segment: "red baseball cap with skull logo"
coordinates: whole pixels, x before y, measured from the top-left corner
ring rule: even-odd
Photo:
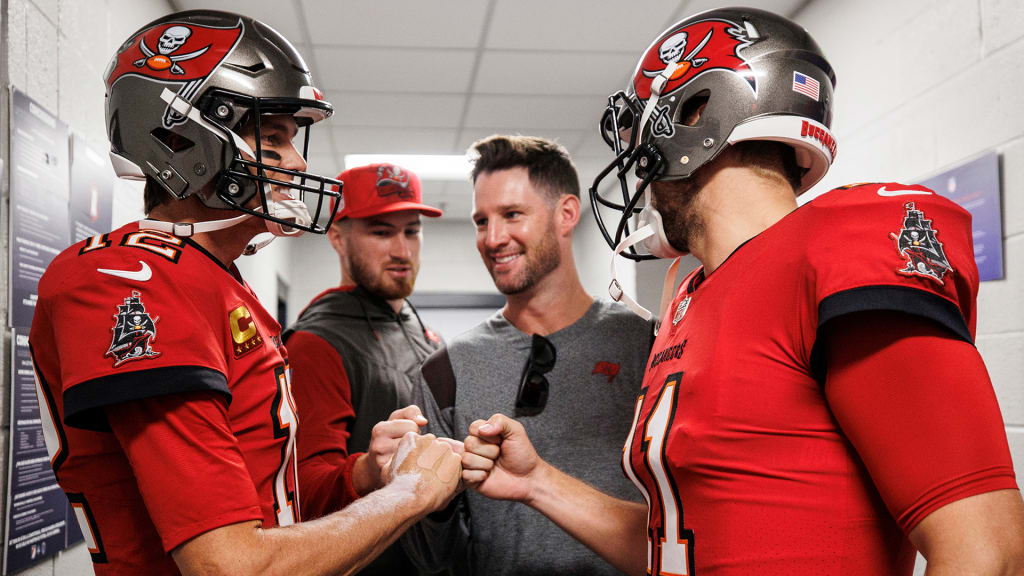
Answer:
[[[340,173],[337,179],[343,181],[342,198],[342,205],[334,218],[334,222],[347,218],[367,218],[381,214],[407,210],[417,210],[422,214],[429,217],[438,217],[443,214],[442,210],[423,204],[420,180],[418,176],[412,172],[396,165],[383,163],[352,168]]]

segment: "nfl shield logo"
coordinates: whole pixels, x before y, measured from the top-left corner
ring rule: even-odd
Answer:
[[[690,296],[686,296],[678,305],[675,311],[673,318],[673,326],[677,325],[683,318],[687,311],[691,300]]]

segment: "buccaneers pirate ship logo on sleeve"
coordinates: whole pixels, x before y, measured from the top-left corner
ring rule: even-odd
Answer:
[[[937,237],[938,231],[931,227],[931,220],[926,219],[923,211],[916,209],[914,202],[908,202],[903,206],[906,210],[902,228],[898,234],[890,232],[890,237],[896,241],[897,249],[902,257],[906,259],[904,268],[898,269],[897,273],[909,276],[916,275],[931,279],[943,286],[945,273],[953,271]]]
[[[115,324],[111,330],[113,334],[112,341],[108,350],[104,356],[111,356],[115,358],[115,368],[129,361],[158,357],[161,353],[153,350],[150,343],[156,340],[156,330],[155,325],[160,317],[153,318],[146,310],[141,300],[141,293],[133,290],[131,296],[124,299],[124,305],[117,305],[118,313],[114,316]]]
[[[670,30],[653,43],[642,58],[634,75],[633,84],[636,97],[641,100],[646,100],[650,97],[652,80],[673,64],[677,65],[661,94],[666,95],[682,87],[701,74],[717,70],[740,74],[756,94],[756,79],[740,51],[757,40],[756,31],[725,20],[709,19]]]
[[[243,26],[240,19],[234,27],[220,28],[187,23],[163,23],[142,31],[123,45],[108,66],[106,81],[108,90],[116,82],[126,76],[139,76],[163,83],[183,83],[177,95],[189,102],[208,77],[221,63],[232,50],[243,34]],[[167,128],[185,121],[184,117],[169,110],[164,119]]]

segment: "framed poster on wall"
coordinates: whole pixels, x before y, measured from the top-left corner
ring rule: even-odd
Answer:
[[[971,213],[975,260],[981,281],[1002,279],[1004,275],[1003,264],[1001,201],[1001,191],[998,153],[991,152],[923,180],[921,184],[952,200]]]
[[[10,214],[9,327],[30,327],[37,298],[38,281],[49,264],[70,243],[68,220],[69,191],[68,134],[67,126],[29,97],[15,88],[11,91],[10,149]]]

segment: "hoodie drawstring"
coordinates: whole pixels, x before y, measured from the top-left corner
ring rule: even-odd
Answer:
[[[356,295],[355,299],[359,304],[364,316],[365,320],[373,335],[376,341],[380,341],[380,338],[374,327],[367,309],[363,300],[359,295]]]
[[[406,299],[405,301],[409,306],[417,320],[421,328],[422,332],[424,336],[428,341],[431,340],[429,335],[428,330],[422,320],[417,310],[410,300]]]

